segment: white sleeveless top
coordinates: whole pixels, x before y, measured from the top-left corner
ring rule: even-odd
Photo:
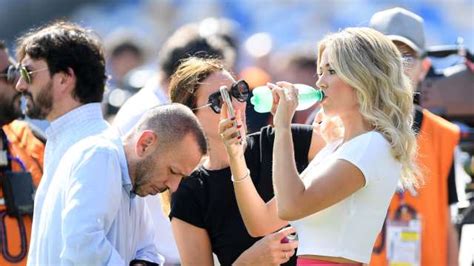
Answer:
[[[320,151],[302,174],[305,185],[312,181],[315,172],[324,169],[328,162],[336,160],[345,160],[351,163],[361,170],[365,178],[365,186],[345,199],[321,211],[291,223],[298,233],[299,243],[297,255],[314,255],[340,257],[364,263],[369,263],[373,246],[377,235],[381,230],[388,206],[397,186],[398,181],[401,175],[401,164],[393,158],[390,152],[390,144],[379,132],[371,131],[358,136],[343,144],[336,150],[342,141],[342,139],[329,144]]]

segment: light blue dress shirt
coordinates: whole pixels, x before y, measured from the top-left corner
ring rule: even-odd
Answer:
[[[147,223],[149,215],[142,199],[130,195],[131,185],[126,160],[120,138],[107,131],[108,125],[103,119],[99,104],[87,104],[72,111],[52,122],[47,132],[48,138],[45,155],[45,173],[38,189],[35,199],[35,207],[28,265],[128,265],[129,261],[136,258],[161,263],[161,259],[152,243],[155,235],[148,230],[153,230]]]

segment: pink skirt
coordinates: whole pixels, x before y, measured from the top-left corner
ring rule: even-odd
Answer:
[[[342,263],[327,261],[314,259],[302,258],[297,258],[297,266],[306,266],[310,265],[315,266],[360,266],[363,264],[359,263]]]

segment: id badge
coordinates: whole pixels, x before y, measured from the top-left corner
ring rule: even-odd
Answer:
[[[419,219],[412,219],[407,221],[401,221],[387,220],[386,234],[387,248],[387,259],[390,266],[419,266],[421,258],[421,223]]]

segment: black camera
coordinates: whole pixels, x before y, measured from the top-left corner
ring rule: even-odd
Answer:
[[[432,59],[433,64],[426,78],[422,83],[420,89],[420,102],[421,106],[459,125],[461,132],[461,136],[460,147],[462,151],[466,152],[472,157],[474,153],[474,57],[468,49],[464,48],[460,39],[459,43],[455,45],[432,46],[427,49],[426,55]]]
[[[451,121],[456,121],[467,125],[471,130],[474,126],[474,106],[473,102],[474,96],[474,69],[471,69],[467,66],[474,63],[473,55],[461,45],[444,45],[442,46],[432,46],[427,49],[426,55],[432,59],[433,64],[424,82],[422,82],[420,90],[421,96],[420,101],[422,106],[437,114],[446,118]],[[446,62],[449,64],[447,67]]]

